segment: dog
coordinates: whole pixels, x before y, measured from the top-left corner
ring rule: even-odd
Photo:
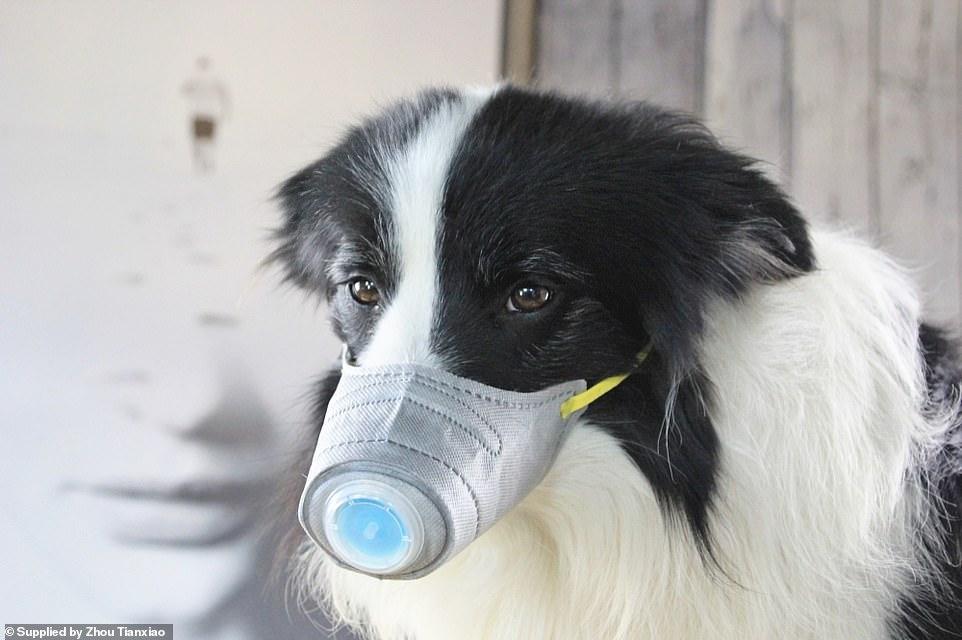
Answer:
[[[566,380],[596,381],[630,370],[630,376],[576,417],[544,479],[500,521],[432,574],[412,580],[379,579],[343,568],[301,535],[288,555],[305,596],[332,608],[341,621],[371,638],[427,640],[800,638],[855,639],[962,637],[962,438],[960,406],[961,361],[948,334],[921,321],[917,288],[892,260],[849,234],[810,224],[752,159],[723,147],[696,119],[646,103],[611,103],[504,85],[491,89],[435,89],[398,103],[354,127],[327,154],[280,185],[277,196],[284,215],[272,258],[283,264],[287,279],[325,300],[335,333],[362,366],[415,362],[502,389],[529,393]],[[339,377],[338,366],[317,385],[314,427],[319,430]],[[639,366],[634,357],[648,345],[651,355]],[[294,479],[302,486],[307,462]]]

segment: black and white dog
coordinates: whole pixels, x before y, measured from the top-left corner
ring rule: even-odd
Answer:
[[[857,639],[962,637],[962,433],[959,404],[962,367],[950,341],[921,321],[916,286],[885,255],[844,234],[812,228],[750,159],[723,148],[698,122],[647,104],[605,104],[510,87],[486,91],[430,90],[354,127],[331,152],[284,183],[278,192],[285,214],[277,253],[292,280],[326,298],[336,333],[363,366],[402,362],[424,363],[499,388],[530,392],[571,379],[598,380],[630,369],[636,353],[651,341],[653,354],[633,376],[587,409],[571,430],[546,478],[516,509],[435,573],[412,581],[384,581],[338,568],[311,544],[302,544],[295,559],[300,580],[345,621],[380,639],[664,638],[834,638]],[[338,378],[335,371],[318,388],[316,427]]]

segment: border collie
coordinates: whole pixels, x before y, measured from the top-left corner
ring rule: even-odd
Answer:
[[[429,90],[351,128],[329,153],[282,184],[278,196],[285,215],[275,255],[292,281],[324,298],[336,333],[360,364],[423,364],[505,390],[529,392],[574,379],[592,382],[632,369],[635,354],[651,344],[651,355],[631,376],[575,419],[546,477],[517,507],[437,571],[412,581],[382,580],[341,568],[302,536],[291,561],[308,596],[331,607],[342,622],[380,640],[720,638],[962,638],[962,434],[960,408],[961,361],[944,333],[921,321],[917,288],[888,257],[851,236],[810,225],[751,159],[726,149],[694,119],[644,103],[612,104],[505,86],[492,90]],[[315,428],[321,429],[327,404],[338,382],[338,366],[317,388]]]

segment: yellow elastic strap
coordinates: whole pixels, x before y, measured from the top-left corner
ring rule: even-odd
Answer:
[[[605,378],[584,391],[569,398],[562,403],[560,409],[562,418],[567,419],[574,413],[584,408],[619,385],[633,373],[634,369],[629,372]],[[648,358],[652,348],[652,344],[650,341],[646,346],[636,357],[636,368]]]

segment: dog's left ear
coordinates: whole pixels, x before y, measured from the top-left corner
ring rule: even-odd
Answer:
[[[645,189],[625,187],[622,192],[637,212],[635,235],[642,259],[635,261],[633,282],[638,286],[639,313],[657,351],[669,360],[675,378],[684,376],[694,364],[694,346],[703,331],[707,309],[711,299],[737,300],[753,287],[805,274],[815,268],[815,259],[806,222],[778,186],[760,171],[755,160],[724,148],[704,127],[681,116],[665,113],[647,117],[650,129],[643,154],[647,171],[641,175]]]
[[[754,288],[799,276],[814,269],[815,261],[806,223],[782,191],[755,166],[755,160],[727,150],[702,126],[688,118],[643,107],[637,114],[640,135],[637,145],[608,177],[624,211],[619,234],[604,241],[610,261],[624,278],[613,279],[623,288],[618,294],[634,308],[621,309],[630,325],[640,325],[638,345],[651,341],[654,351],[639,370],[611,395],[621,394],[596,421],[616,435],[664,503],[680,509],[708,559],[713,560],[709,522],[719,459],[719,440],[712,423],[713,383],[699,363],[701,340],[711,323],[712,302],[722,300],[736,304]],[[640,167],[635,175],[627,172],[629,166]],[[587,234],[595,231],[585,223]]]

